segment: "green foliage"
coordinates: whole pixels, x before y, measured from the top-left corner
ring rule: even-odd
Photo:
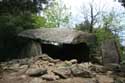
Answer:
[[[74,27],[78,30],[86,32],[89,32],[90,26],[90,24],[88,20],[87,20],[85,21],[83,22],[85,23],[81,23],[75,26],[77,27]]]
[[[1,17],[0,15],[0,37],[3,38],[7,39],[7,38],[16,36],[18,33],[24,30],[29,29],[33,29],[43,27],[45,26],[45,23],[46,21],[44,17],[36,16],[37,15],[29,16],[25,15],[24,17],[24,15],[20,16],[16,16],[10,15],[6,16],[2,15]]]
[[[108,39],[113,39],[113,35],[111,31],[107,30],[103,29],[105,28],[99,28],[101,29],[97,29],[95,34],[97,38],[97,43],[99,43],[99,44],[104,41]]]
[[[45,25],[45,21],[47,21],[43,18],[44,17],[36,16],[37,11],[38,13],[41,8],[42,10],[42,8],[41,4],[43,3],[47,3],[47,0],[3,0],[1,1],[0,2],[0,38],[3,38],[0,40],[5,39],[7,39],[13,37],[15,37],[17,34],[18,33],[23,30],[30,29],[39,28]],[[38,7],[39,5],[39,9]]]
[[[106,40],[111,39],[115,41],[117,46],[117,48],[121,57],[121,61],[124,61],[125,59],[124,54],[123,53],[124,49],[125,48],[121,47],[120,40],[118,35],[112,33],[109,29],[101,28],[99,29],[97,29],[95,35],[96,33],[97,41],[97,47],[101,48],[100,47],[101,43]]]
[[[28,29],[32,29],[39,28],[45,26],[45,23],[46,21],[44,17],[37,16],[36,14],[41,10],[43,10],[42,5],[42,3],[46,3],[47,4],[46,0],[4,0],[0,1],[0,50],[1,48],[0,53],[0,60],[3,59],[11,57],[15,55],[17,56],[17,52],[19,54],[20,49],[22,48],[22,44],[19,43],[19,38],[18,40],[17,34],[22,31]]]
[[[1,1],[0,2],[0,14],[9,14],[7,13],[11,14],[16,15],[27,13],[34,13],[39,12],[42,8],[42,3],[46,3],[47,5],[47,0],[3,0]]]
[[[46,19],[44,17],[40,16],[33,15],[32,18],[32,19],[34,22],[33,21],[33,26],[38,28],[45,27],[46,27],[45,23],[46,25]]]
[[[53,27],[51,28],[56,27],[61,27],[59,26],[68,24],[70,16],[71,16],[71,13],[69,12],[67,7],[65,6],[67,5],[61,4],[59,1],[61,0],[57,1],[59,0],[54,0],[52,4],[43,12],[47,20],[46,25],[46,26],[50,28]]]

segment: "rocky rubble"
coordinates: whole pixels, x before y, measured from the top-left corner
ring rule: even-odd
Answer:
[[[47,73],[47,69],[41,68],[31,68],[27,70],[26,73],[27,75],[32,76],[39,76],[43,75]]]
[[[123,78],[121,83],[125,83],[124,79],[125,73],[118,71],[113,71],[113,70],[109,69],[112,65],[108,66],[109,67],[109,68],[105,67],[105,66],[95,64],[89,63],[91,62],[85,63],[77,63],[77,60],[74,59],[69,61],[64,61],[53,59],[50,57],[46,55],[33,57],[31,59],[35,61],[33,61],[27,64],[26,62],[25,65],[23,61],[25,61],[24,58],[21,64],[21,61],[17,63],[16,61],[16,63],[12,61],[11,60],[11,64],[6,62],[7,63],[1,63],[1,67],[2,67],[4,72],[11,73],[6,75],[10,76],[14,78],[17,78],[19,76],[20,79],[23,79],[32,78],[29,83],[46,83],[46,81],[56,81],[66,80],[74,78],[90,79],[86,81],[88,82],[91,78],[91,82],[88,83],[116,83],[113,81],[117,81],[120,79],[116,79],[117,77],[118,76]],[[113,64],[113,69],[115,70],[115,67],[117,70],[118,64],[117,66]],[[28,60],[30,61],[32,60]],[[55,83],[57,82],[53,82]],[[13,77],[14,76],[16,77]],[[92,80],[93,79],[95,80]],[[105,80],[106,79],[108,80]]]

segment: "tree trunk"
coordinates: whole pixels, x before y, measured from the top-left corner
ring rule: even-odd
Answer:
[[[94,20],[93,9],[93,5],[91,3],[90,7],[91,11],[90,9],[91,15],[91,19],[90,28],[89,32],[92,33],[93,31],[93,24]]]

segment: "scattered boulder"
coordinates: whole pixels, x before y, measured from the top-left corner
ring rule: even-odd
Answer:
[[[123,78],[115,77],[114,79],[114,83],[125,83],[125,79]]]
[[[20,65],[21,64],[16,63],[14,64],[13,64],[8,68],[14,70],[18,70]]]
[[[55,59],[53,59],[46,54],[43,54],[38,57],[39,58],[46,61],[53,61]]]
[[[42,76],[43,81],[44,80],[51,81],[58,80],[59,78],[59,76],[55,75],[46,75],[48,74]]]
[[[54,59],[49,56],[46,54],[41,54],[43,55],[36,56],[36,60],[37,60],[49,61],[51,63],[57,63],[61,61],[58,59]]]
[[[106,74],[108,76],[113,75],[114,72],[112,71],[107,71]]]
[[[104,66],[98,65],[93,64],[93,65],[90,66],[89,69],[94,72],[99,73],[106,73],[107,71],[107,70]]]
[[[98,81],[98,83],[114,83],[114,79],[112,77],[101,75],[97,75],[96,78]]]
[[[120,70],[122,70],[120,71],[125,73],[125,64],[121,64],[120,66],[121,66]]]
[[[52,63],[49,63],[48,66],[54,66],[56,64]]]
[[[73,64],[76,64],[78,61],[75,59],[73,59],[69,61]]]
[[[31,68],[27,70],[26,73],[27,75],[32,76],[39,76],[47,73],[47,69],[35,68]]]
[[[46,83],[40,78],[34,78],[28,83]]]
[[[93,65],[91,62],[86,62],[84,63],[83,63],[78,64],[84,68],[88,69],[89,67]]]
[[[89,78],[93,77],[94,74],[89,70],[77,64],[75,66],[74,64],[71,68],[72,74],[77,77],[85,77]]]
[[[28,65],[22,65],[18,68],[23,69],[27,69],[28,67]]]
[[[58,75],[62,78],[67,78],[71,77],[71,72],[70,68],[66,67],[61,67],[59,68],[54,71],[53,72],[57,75]]]
[[[114,64],[113,63],[109,64],[108,64],[104,66],[108,69],[107,70],[118,72],[122,71],[119,69],[121,69],[119,64],[115,64],[114,62]]]

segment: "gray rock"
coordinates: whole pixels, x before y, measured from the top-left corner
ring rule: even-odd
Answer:
[[[48,66],[54,66],[56,64],[52,63],[49,63]]]
[[[21,64],[20,69],[27,69],[28,67],[28,65],[22,65]]]
[[[28,83],[43,83],[43,80],[40,78],[34,78]]]
[[[102,53],[102,61],[104,65],[106,65],[112,63],[119,64],[120,62],[120,57],[118,49],[118,47],[115,41],[111,40],[106,40],[102,43],[101,47]]]
[[[64,28],[44,28],[40,29],[32,29],[24,31],[18,34],[18,36],[27,38],[36,39],[36,40],[38,39],[42,41],[44,42],[42,43],[49,43],[51,44],[55,42],[58,43],[65,43],[70,44],[68,43],[72,44],[70,43],[77,44],[83,42],[89,43],[91,42],[95,42],[96,38],[95,36],[89,33],[76,30],[72,29]]]
[[[105,66],[98,65],[94,65],[94,64],[89,67],[90,70],[95,72],[98,73],[106,73],[107,72],[107,68],[103,67]]]
[[[9,69],[18,70],[19,66],[21,65],[17,63],[14,64],[12,64],[9,68]]]
[[[106,65],[105,64],[106,69],[112,71],[119,72],[120,70],[121,69],[119,64],[117,64],[113,63],[115,64],[111,63]]]
[[[21,51],[19,55],[22,57],[27,57],[25,56],[30,57],[40,55],[42,54],[41,45],[39,42],[36,42],[31,40],[31,41],[28,42],[28,45],[27,43]]]
[[[120,71],[125,73],[125,64],[121,64],[120,66],[121,66],[120,70],[122,70]]]
[[[26,73],[27,75],[32,76],[39,76],[47,73],[47,69],[34,68],[31,68],[27,70]]]
[[[115,83],[113,78],[108,76],[102,75],[97,75],[96,78],[98,81],[98,83]]]
[[[57,76],[53,75],[46,75],[48,74],[42,76],[43,81],[44,80],[51,81],[58,80],[59,78],[59,76],[55,75]]]
[[[114,79],[114,83],[125,83],[125,79],[115,78]]]
[[[67,78],[71,77],[71,72],[70,68],[66,67],[61,67],[63,68],[59,68],[54,71],[53,72],[57,75],[58,75],[62,78]]]
[[[41,54],[39,58],[43,59],[41,60],[49,61],[53,61],[55,59],[53,59],[46,54],[42,54],[42,56]]]
[[[75,59],[73,59],[69,61],[73,64],[76,64],[78,61]]]
[[[93,77],[94,74],[89,70],[85,68],[84,67],[77,64],[75,66],[74,64],[71,68],[72,74],[77,77],[85,77],[90,78],[88,77]]]

